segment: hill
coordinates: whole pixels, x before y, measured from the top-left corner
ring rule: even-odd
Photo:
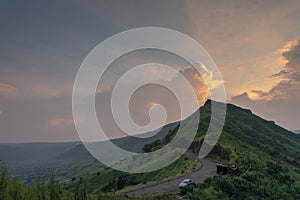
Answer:
[[[19,161],[30,162],[47,160],[52,159],[57,156],[61,153],[69,150],[73,148],[80,143],[76,142],[67,142],[65,143],[4,143],[0,144],[0,159],[6,162],[7,161]]]
[[[194,188],[190,188],[181,192],[187,199],[197,199],[201,197],[204,199],[248,199],[245,197],[251,197],[251,199],[273,199],[276,197],[283,199],[297,199],[300,186],[300,137],[297,135],[277,125],[272,121],[265,120],[254,114],[249,110],[238,107],[232,104],[227,104],[227,116],[221,136],[217,144],[208,156],[216,161],[233,167],[233,169],[238,171],[239,176],[217,176],[206,181],[202,184],[197,184]],[[137,185],[151,181],[161,181],[163,177],[169,177],[176,176],[177,172],[173,171],[166,176],[165,172],[171,168],[166,168],[155,172],[155,177],[153,173],[137,174],[131,174],[119,172],[109,169],[97,174],[91,175],[85,177],[90,192],[94,192],[100,189],[104,192],[109,191],[126,190],[127,186]],[[196,138],[188,150],[197,155],[202,144],[211,119],[211,101],[207,101],[204,106],[200,108],[200,123]],[[149,152],[160,148],[170,141],[165,138],[156,140],[144,146],[143,150]],[[180,170],[184,166],[188,167],[189,165],[186,160],[181,158],[173,164]],[[75,181],[67,186],[67,189],[72,191],[77,183]],[[193,115],[186,120],[194,120]],[[213,102],[218,107],[221,103]],[[171,133],[176,135],[176,130]],[[173,138],[170,134],[166,137]],[[118,181],[123,184],[118,186]]]
[[[202,183],[198,183],[181,191],[184,198],[189,199],[300,199],[299,193],[300,187],[300,135],[295,134],[277,125],[272,121],[265,120],[254,114],[249,110],[238,107],[232,104],[227,104],[227,114],[226,119],[222,133],[217,145],[213,148],[208,157],[218,162],[229,166],[238,173],[212,177],[206,180]],[[72,179],[70,175],[63,183],[63,188],[67,191],[72,193],[77,191],[76,188],[86,186],[85,190],[94,195],[101,191],[102,194],[109,194],[111,198],[120,190],[125,191],[133,187],[141,187],[146,184],[169,179],[175,176],[197,170],[199,166],[195,165],[192,159],[183,156],[169,166],[157,171],[143,174],[133,174],[121,172],[112,169],[92,168],[97,164],[93,161],[85,162],[86,168],[78,168],[77,175]],[[176,127],[180,122],[176,122],[163,128],[159,134],[148,139],[136,139],[132,137],[121,138],[113,140],[113,142],[123,148],[137,152],[142,151],[147,152],[156,150],[167,144],[176,133]],[[200,108],[200,122],[196,137],[189,149],[191,153],[198,154],[200,147],[203,143],[205,135],[211,120],[211,104],[224,105],[220,103],[207,101],[204,106]],[[68,160],[71,162],[87,159],[88,154],[80,143],[70,145],[61,153],[52,152],[54,160]],[[185,120],[194,120],[194,115]],[[102,145],[106,145],[103,141]]]
[[[62,181],[70,180],[75,177],[83,176],[89,173],[96,172],[103,169],[103,165],[94,159],[81,142],[63,142],[61,143],[0,143],[0,162],[4,162],[7,166],[9,172],[12,177],[19,179],[27,183],[36,183],[42,180],[49,178],[53,172],[59,180]],[[177,126],[177,123],[172,123],[162,128],[159,133],[155,135],[151,132],[143,134],[143,137],[148,135],[152,136],[145,139],[130,136],[121,138],[113,139],[112,142],[124,149],[134,152],[141,152],[144,145],[163,138],[173,129]],[[97,142],[96,145],[100,145],[109,152],[108,144],[107,140],[102,142]]]
[[[194,187],[190,187],[186,191],[182,191],[186,196],[187,199],[262,199],[299,199],[300,179],[300,137],[297,135],[275,124],[274,122],[265,120],[260,117],[255,115],[249,110],[243,109],[231,104],[227,104],[227,114],[225,124],[220,138],[217,144],[208,156],[224,164],[228,164],[240,171],[240,176],[218,176],[208,179],[202,184],[198,184]],[[210,116],[206,114],[210,112],[209,100],[201,110],[207,116],[201,117],[200,127],[195,141],[195,145],[191,147],[192,151],[197,152],[202,141],[210,120]]]

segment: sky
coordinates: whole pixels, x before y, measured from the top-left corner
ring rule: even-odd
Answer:
[[[83,1],[31,1],[22,1],[2,0],[0,9],[0,142],[74,141],[78,139],[72,115],[72,88],[77,71],[87,54],[100,42],[113,35],[129,29],[148,26],[163,27],[179,31],[192,37],[206,49],[217,64],[224,81],[228,101],[246,108],[250,108],[253,112],[290,130],[300,129],[300,22],[300,3],[296,0],[249,1],[245,0],[179,1],[175,0],[163,1],[127,1],[95,1],[91,0]],[[188,64],[170,56],[156,52],[136,53],[130,58],[124,58],[113,64],[107,74],[107,80],[100,84],[96,99],[100,119],[107,111],[107,104],[104,103],[111,93],[112,86],[111,81],[116,79],[125,67],[147,61],[161,61],[174,66],[181,73],[190,78],[200,104],[210,95],[203,81]],[[136,114],[136,120],[143,125],[148,116],[140,112],[160,101],[170,106],[165,109],[172,110],[176,104],[175,100],[169,100],[170,93],[163,89],[152,89],[156,86],[149,86],[149,92],[137,94],[133,109]],[[166,76],[154,67],[148,72],[152,76]],[[119,137],[116,127],[108,125],[107,129],[114,133],[111,137]],[[170,121],[175,120],[177,113],[170,114]]]

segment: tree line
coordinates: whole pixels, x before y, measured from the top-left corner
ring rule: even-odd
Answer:
[[[62,190],[61,186],[57,180],[56,181],[53,173],[50,179],[46,184],[46,182],[42,182],[38,184],[34,185],[29,185],[25,184],[20,181],[11,179],[9,176],[7,169],[5,165],[3,165],[1,170],[0,183],[0,200],[87,200],[100,199],[101,195],[98,197],[92,196],[87,193],[86,185],[82,179],[78,184],[75,192],[70,192]]]

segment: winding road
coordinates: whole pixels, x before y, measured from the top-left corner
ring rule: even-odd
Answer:
[[[142,196],[150,194],[162,192],[172,194],[177,194],[181,191],[180,190],[178,186],[180,182],[184,179],[191,179],[195,181],[197,183],[203,182],[206,178],[216,175],[216,163],[213,161],[206,159],[195,159],[197,163],[198,160],[199,161],[203,164],[202,165],[201,169],[195,172],[170,180],[162,182],[142,188],[123,193],[129,196]],[[195,157],[189,153],[185,153],[190,157]]]

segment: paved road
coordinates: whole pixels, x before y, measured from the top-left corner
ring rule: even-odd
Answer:
[[[206,178],[213,176],[216,174],[216,163],[210,160],[206,159],[198,159],[202,164],[202,168],[199,170],[190,174],[186,175],[167,181],[163,182],[153,185],[142,188],[124,193],[130,196],[141,196],[150,194],[154,193],[163,192],[173,194],[177,194],[181,191],[180,190],[178,186],[180,182],[184,179],[192,179],[197,183],[203,182]]]

